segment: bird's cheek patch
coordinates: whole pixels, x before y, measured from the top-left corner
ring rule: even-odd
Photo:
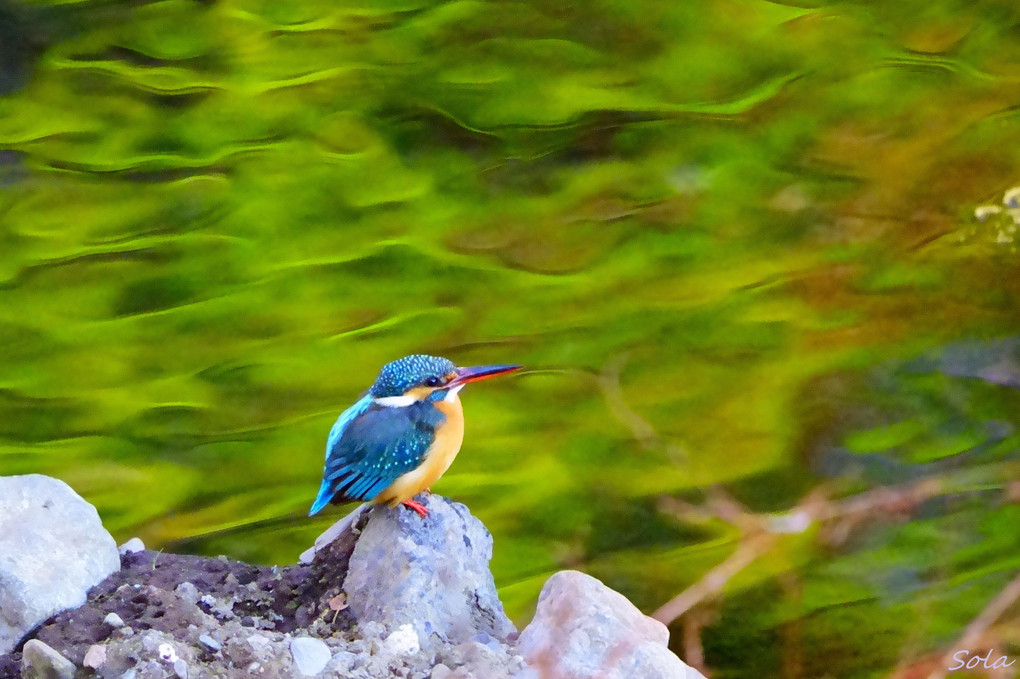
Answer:
[[[417,401],[422,401],[428,398],[434,389],[429,387],[415,387],[405,392],[405,396],[413,398]]]

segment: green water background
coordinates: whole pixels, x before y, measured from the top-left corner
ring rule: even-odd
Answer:
[[[0,472],[57,475],[94,503],[119,541],[138,534],[152,548],[289,564],[338,514],[304,518],[319,483],[325,437],[336,416],[370,384],[381,363],[409,353],[437,353],[463,364],[518,361],[531,371],[466,390],[467,439],[462,454],[434,491],[466,503],[495,535],[494,575],[511,616],[524,623],[547,576],[561,568],[583,568],[651,611],[732,555],[744,534],[711,512],[700,522],[676,515],[670,498],[707,508],[705,489],[718,489],[753,512],[787,512],[814,489],[832,498],[931,476],[949,480],[951,489],[896,515],[870,516],[835,543],[816,527],[785,538],[700,607],[705,662],[718,676],[878,676],[946,649],[1020,568],[1016,474],[1020,416],[1020,269],[1013,221],[1005,212],[977,222],[972,211],[1020,182],[1020,9],[1014,1],[811,2],[606,0],[594,2],[42,1],[0,3]],[[1015,623],[995,638],[1020,653]],[[674,651],[687,649],[680,624],[673,626]]]

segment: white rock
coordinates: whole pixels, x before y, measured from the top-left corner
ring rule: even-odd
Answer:
[[[85,602],[87,590],[96,585],[121,566],[115,541],[103,527],[96,510],[62,481],[41,475],[0,477],[0,654],[10,652],[27,632],[55,613],[80,606]]]
[[[420,640],[417,633],[410,624],[404,624],[383,640],[383,647],[388,654],[398,656],[412,655],[416,653],[421,649]]]
[[[125,624],[122,618],[115,612],[110,612],[104,619],[104,623],[110,627],[116,629],[123,628]]]
[[[97,644],[93,644],[89,648],[86,653],[83,660],[83,665],[88,668],[96,669],[102,666],[107,661],[107,650],[105,646]]]
[[[193,604],[197,604],[201,598],[196,586],[192,583],[187,581],[179,584],[175,589],[175,593],[186,601]]]
[[[319,639],[308,637],[298,637],[291,641],[290,648],[296,668],[303,676],[313,676],[319,674],[326,666],[332,657],[329,647]]]
[[[119,554],[124,555],[124,554],[140,552],[145,550],[145,546],[142,540],[137,537],[133,537],[119,547]]]
[[[160,659],[167,663],[172,664],[178,660],[178,657],[175,649],[172,644],[163,642],[165,643],[160,644],[158,648],[158,652]]]
[[[58,652],[46,644],[38,640],[33,639],[26,642],[23,648],[22,665],[22,677],[29,679],[72,679],[75,672],[75,666]]]
[[[547,581],[540,595],[535,617],[520,635],[518,646],[530,668],[546,679],[580,679],[598,676],[604,679],[698,679],[702,676],[667,649],[668,631],[663,624],[644,615],[623,596],[592,577],[576,571],[560,571]]]
[[[433,668],[430,675],[430,679],[450,679],[455,673],[447,665],[440,663]]]

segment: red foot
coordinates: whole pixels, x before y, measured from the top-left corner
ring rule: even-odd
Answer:
[[[427,509],[424,506],[413,500],[407,499],[409,500],[403,500],[401,504],[405,505],[419,514],[423,519],[427,517],[428,513]]]

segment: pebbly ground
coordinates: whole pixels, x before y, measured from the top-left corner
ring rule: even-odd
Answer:
[[[460,643],[435,643],[425,650],[412,629],[370,621],[357,625],[342,588],[367,515],[357,531],[348,531],[315,554],[312,563],[275,567],[256,566],[228,559],[168,554],[146,550],[122,554],[121,569],[90,590],[84,606],[54,615],[29,636],[48,645],[78,667],[76,677],[140,679],[263,677],[267,679],[312,676],[369,679],[376,677],[436,678],[466,676],[507,677],[524,666],[505,641],[481,632]],[[0,679],[21,679],[23,647],[0,657]]]
[[[562,571],[549,578],[540,595],[534,620],[519,634],[503,611],[488,564],[492,557],[492,536],[464,505],[433,495],[419,497],[429,510],[425,520],[407,508],[363,507],[336,523],[302,558],[302,563],[280,567],[254,566],[229,559],[167,554],[124,545],[118,560],[116,547],[106,533],[111,562],[88,591],[66,587],[76,569],[93,554],[94,539],[77,540],[86,529],[66,531],[64,517],[82,513],[76,509],[53,513],[60,503],[79,508],[83,502],[67,486],[42,477],[8,477],[7,484],[20,491],[0,497],[0,521],[15,527],[0,563],[0,616],[10,652],[0,656],[0,679],[300,679],[307,676],[325,679],[699,679],[699,675],[668,650],[668,630],[593,577],[574,571]],[[63,588],[68,602],[58,608],[33,607]],[[22,498],[4,511],[4,497]],[[92,528],[106,534],[98,520]]]

